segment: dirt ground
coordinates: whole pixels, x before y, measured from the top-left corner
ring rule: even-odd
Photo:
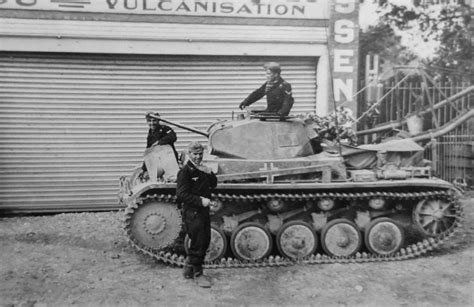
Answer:
[[[0,306],[151,306],[231,306],[274,305],[282,306],[295,305],[328,306],[473,306],[474,280],[473,268],[474,236],[474,198],[464,200],[466,217],[463,227],[443,248],[425,257],[406,261],[357,264],[332,264],[250,269],[223,269],[207,270],[207,274],[213,278],[213,285],[211,289],[200,288],[191,281],[183,280],[180,269],[163,265],[137,253],[127,242],[121,227],[121,212],[60,214],[51,216],[29,216],[0,218]]]

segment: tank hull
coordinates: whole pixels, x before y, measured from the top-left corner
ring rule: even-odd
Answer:
[[[295,263],[365,262],[408,259],[422,255],[436,248],[450,237],[462,222],[462,208],[459,201],[460,192],[450,183],[432,177],[431,170],[422,158],[423,149],[410,140],[397,141],[360,148],[318,151],[315,143],[314,132],[303,122],[295,119],[291,121],[262,121],[250,120],[217,123],[209,128],[209,151],[219,156],[207,156],[205,163],[218,177],[218,184],[212,195],[211,218],[211,242],[206,259],[208,267],[246,267],[284,265]],[[155,181],[134,180],[144,176],[132,176],[128,179],[122,177],[119,201],[126,206],[124,213],[124,227],[129,239],[138,250],[164,262],[180,266],[184,265],[186,250],[189,242],[182,230],[181,207],[176,198],[176,184],[166,179],[175,176],[165,169],[163,177]]]

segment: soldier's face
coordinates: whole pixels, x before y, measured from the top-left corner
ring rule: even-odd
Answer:
[[[149,129],[153,131],[157,129],[159,125],[159,121],[158,120],[154,118],[150,118],[149,120],[148,118],[147,124],[148,122]]]
[[[203,153],[202,151],[200,152],[189,152],[189,157],[192,162],[197,165],[200,165],[202,161],[203,157]]]
[[[272,70],[266,69],[265,71],[266,79],[269,83],[270,82],[274,80],[278,77],[278,74],[271,71]]]

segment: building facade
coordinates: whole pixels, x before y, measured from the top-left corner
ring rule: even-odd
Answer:
[[[270,60],[282,63],[282,77],[292,84],[295,102],[292,115],[310,112],[325,114],[333,108],[332,98],[353,108],[357,70],[357,0],[326,0],[109,0],[2,0],[0,4],[0,164],[2,175],[0,182],[0,210],[40,211],[45,209],[59,211],[115,208],[119,177],[128,173],[140,163],[147,131],[144,115],[147,110],[158,111],[164,118],[204,130],[215,120],[230,120],[242,100],[265,81],[262,65]],[[175,127],[178,137],[178,151],[192,140],[206,141],[202,137]],[[266,105],[264,99],[257,105]]]

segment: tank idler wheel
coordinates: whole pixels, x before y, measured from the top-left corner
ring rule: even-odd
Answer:
[[[205,262],[213,262],[223,257],[227,249],[228,242],[224,232],[219,228],[211,224],[211,233],[210,244],[207,250],[205,258]],[[184,241],[184,247],[187,254],[189,254],[189,249],[191,241],[187,234]]]
[[[367,226],[365,233],[365,244],[369,251],[375,254],[382,255],[388,255],[393,254],[399,250],[402,246],[404,242],[404,232],[403,228],[398,225],[395,221],[389,218],[384,217],[373,220]]]
[[[436,236],[448,232],[455,226],[457,217],[456,210],[452,203],[448,203],[440,199],[426,199],[421,201],[417,204],[413,213],[413,219],[416,226],[427,236]]]
[[[308,223],[301,221],[292,221],[284,224],[277,233],[276,238],[277,247],[281,255],[291,259],[301,259],[314,253],[317,247],[317,235],[314,229]]]
[[[233,232],[231,238],[231,250],[236,257],[241,260],[256,261],[266,258],[270,253],[272,249],[272,238],[270,232],[260,224],[255,222],[249,222],[239,225]]]
[[[153,198],[144,199],[144,203],[137,208],[131,218],[130,223],[130,232],[131,240],[135,241],[141,244],[142,246],[156,250],[161,250],[172,245],[178,237],[181,229],[181,215],[175,204],[159,201]]]
[[[321,235],[321,241],[324,251],[331,256],[342,257],[347,257],[353,255],[360,249],[362,242],[362,236],[356,224],[346,219],[335,219],[324,226]]]

